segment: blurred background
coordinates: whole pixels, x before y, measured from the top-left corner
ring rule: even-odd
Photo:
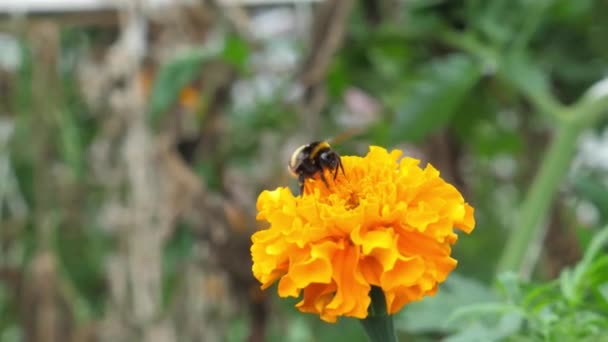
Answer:
[[[599,0],[219,0],[211,1],[0,0],[0,341],[366,341],[357,321],[342,318],[336,326],[323,323],[316,316],[300,314],[292,306],[298,301],[278,299],[274,288],[263,293],[251,275],[250,234],[263,226],[255,221],[255,202],[260,191],[286,185],[298,189],[285,170],[292,150],[310,141],[337,137],[336,150],[342,154],[365,154],[370,144],[403,149],[406,154],[434,164],[476,209],[477,229],[453,248],[460,266],[435,297],[407,307],[395,320],[403,341],[494,341],[519,334],[536,342],[535,322],[500,314],[493,320],[451,324],[447,316],[456,308],[477,303],[512,303],[513,292],[502,298],[496,275],[508,241],[520,233],[519,212],[538,213],[540,229],[529,231],[524,262],[515,270],[526,279],[548,284],[579,261],[595,231],[608,221],[608,136],[605,104],[593,102],[608,92],[601,80],[608,73],[608,2]],[[608,281],[605,274],[591,291],[595,315],[608,307]],[[566,318],[567,314],[538,313],[540,327]],[[578,316],[582,306],[567,306]],[[588,120],[569,120],[587,114]],[[575,319],[573,326],[586,326]]]

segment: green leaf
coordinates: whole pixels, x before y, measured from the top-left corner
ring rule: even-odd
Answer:
[[[549,82],[547,76],[541,68],[532,61],[531,57],[522,52],[507,55],[504,59],[500,69],[501,75],[507,80],[518,86],[518,88],[525,89],[530,89],[531,93],[536,92],[539,90],[546,91],[549,87]]]
[[[392,143],[396,143],[404,139],[416,141],[420,141],[429,134],[447,125],[461,103],[481,77],[481,72],[479,64],[469,57],[461,54],[453,54],[445,58],[433,61],[423,72],[420,78],[411,85],[409,93],[403,100],[403,105],[397,109],[395,120],[391,134]]]
[[[250,51],[249,47],[246,41],[240,37],[235,35],[231,35],[225,40],[224,44],[224,49],[222,55],[224,61],[238,69],[239,71],[244,72],[246,71],[247,63],[249,59]]]
[[[453,119],[451,126],[451,130],[465,143],[474,146],[478,144],[474,136],[479,125],[484,122],[496,120],[496,114],[500,109],[497,103],[496,95],[491,92],[491,85],[481,81],[473,90],[476,95],[475,97],[471,96],[466,98],[460,106],[457,114]],[[493,127],[499,128],[494,123]]]
[[[587,303],[593,303],[597,310],[608,313],[608,255],[604,255],[596,260],[591,267],[585,279],[586,287],[589,289],[587,294]]]
[[[543,308],[555,301],[555,296],[558,295],[558,289],[560,285],[558,281],[550,281],[545,283],[534,286],[527,291],[524,295],[521,302],[521,306],[526,309],[532,311],[539,311]]]
[[[495,304],[498,299],[496,295],[487,287],[483,284],[473,279],[467,278],[458,274],[454,273],[448,279],[440,288],[438,292],[434,297],[426,298],[422,301],[408,304],[404,310],[395,317],[395,325],[397,329],[415,333],[434,332],[441,332],[445,333],[457,330],[459,326],[447,323],[447,317],[464,307],[473,304],[480,304],[479,305],[491,303]],[[439,317],[443,317],[443,319],[436,319]]]
[[[471,123],[471,134],[468,138],[471,142],[472,148],[478,156],[495,156],[501,154],[506,154],[513,155],[523,150],[524,146],[523,139],[520,132],[515,131],[515,129],[511,130],[500,127],[493,122],[484,120],[475,124]]]
[[[558,19],[565,20],[570,20],[574,19],[578,17],[583,17],[590,14],[590,12],[593,8],[593,0],[580,0],[576,1],[564,0],[557,0],[553,2],[551,9],[552,15]]]
[[[504,296],[511,301],[520,301],[522,297],[522,290],[520,280],[518,275],[512,272],[504,272],[498,275],[498,284]]]
[[[498,75],[524,94],[545,114],[549,114],[556,115],[559,111],[559,107],[551,93],[550,81],[546,72],[525,52],[520,50],[517,50],[505,56],[501,61]]]
[[[69,294],[76,310],[76,316],[80,319],[89,319],[102,315],[106,304],[106,291],[104,273],[105,258],[111,245],[107,235],[96,227],[87,229],[84,227],[63,225],[58,222],[53,233],[53,248],[62,269],[62,274],[70,281],[74,291]]]
[[[598,286],[598,290],[601,295],[601,296],[606,303],[608,303],[608,282]]]
[[[64,110],[58,113],[60,144],[61,150],[66,163],[70,168],[74,175],[78,177],[82,177],[84,173],[84,156],[82,136],[83,132],[77,121],[76,117],[70,110]]]
[[[586,289],[584,286],[588,280],[589,273],[599,253],[603,250],[604,246],[608,241],[608,226],[595,235],[587,249],[581,261],[572,269],[565,269],[560,275],[560,283],[564,297],[572,304],[578,304],[580,300],[584,297]]]
[[[597,177],[589,174],[579,174],[574,177],[573,182],[574,189],[578,194],[592,203],[599,211],[601,218],[601,222],[605,222],[608,221],[608,189],[604,183]]]
[[[569,301],[574,300],[575,296],[576,289],[575,278],[571,269],[564,269],[559,276],[559,281],[561,290],[564,297]]]
[[[182,278],[185,267],[186,260],[192,257],[192,253],[195,239],[189,227],[183,223],[179,223],[173,234],[165,244],[163,251],[162,270],[163,274],[162,281],[162,302],[164,306],[168,306],[172,300],[179,283]]]
[[[338,56],[334,60],[329,69],[327,73],[326,80],[327,90],[330,96],[335,99],[339,99],[352,82],[350,79],[350,73],[348,69],[347,63],[343,57]]]
[[[406,72],[406,65],[410,62],[412,53],[409,46],[403,43],[404,38],[401,27],[394,27],[394,25],[382,25],[375,33],[367,44],[367,48],[365,51],[365,55],[370,62],[373,70],[382,79],[390,82],[401,79]]]
[[[497,304],[496,307],[476,308],[472,307],[470,314],[477,315],[470,325],[462,329],[456,334],[450,336],[443,341],[446,342],[457,342],[480,341],[500,341],[507,337],[512,336],[519,330],[522,324],[522,315],[518,312],[514,312],[517,308],[503,304]],[[483,319],[488,318],[488,314],[491,316],[497,316],[497,322],[492,324],[482,324]],[[475,309],[480,309],[477,313]],[[488,310],[487,313],[483,311]],[[497,313],[501,315],[494,315]]]
[[[178,58],[162,66],[159,71],[155,79],[150,96],[150,100],[148,114],[148,122],[152,128],[157,129],[162,117],[162,114],[168,110],[176,101],[182,88],[194,79],[201,68],[203,63],[213,58],[217,57],[217,52],[213,50],[199,50]]]

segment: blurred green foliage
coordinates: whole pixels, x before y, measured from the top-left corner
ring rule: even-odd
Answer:
[[[370,23],[360,2],[350,18],[343,47],[335,54],[325,79],[329,99],[314,130],[307,135],[316,139],[339,134],[343,130],[337,118],[344,107],[344,94],[351,89],[361,89],[380,103],[380,114],[361,136],[336,148],[341,151],[357,151],[357,142],[394,146],[407,143],[423,146],[441,134],[450,137],[449,147],[458,147],[457,165],[468,199],[476,209],[477,229],[458,243],[454,252],[460,268],[440,289],[437,296],[409,306],[396,318],[403,340],[428,341],[598,341],[608,335],[608,259],[605,254],[608,230],[604,229],[591,240],[592,233],[608,223],[608,195],[605,172],[587,167],[574,169],[561,181],[563,194],[551,201],[567,197],[591,203],[600,215],[596,221],[582,229],[573,206],[564,199],[561,232],[588,237],[571,241],[575,248],[587,251],[579,265],[563,270],[557,279],[546,280],[539,271],[534,282],[527,283],[508,273],[495,278],[496,263],[513,227],[549,140],[556,127],[569,119],[566,105],[580,103],[586,91],[608,71],[608,31],[608,2],[588,0],[466,0],[402,1],[398,11],[379,23]],[[97,37],[88,30],[63,29],[61,36],[60,84],[36,84],[32,74],[37,64],[27,40],[21,42],[21,63],[10,92],[7,110],[14,132],[8,146],[0,146],[0,161],[9,161],[14,175],[20,194],[0,191],[0,243],[0,266],[27,270],[37,249],[51,248],[60,261],[60,274],[69,285],[81,320],[102,318],[107,308],[106,258],[119,247],[120,242],[93,220],[107,193],[94,178],[89,158],[91,143],[100,130],[98,119],[85,104],[75,75],[76,66]],[[252,176],[260,167],[261,154],[267,153],[261,137],[273,133],[281,144],[308,125],[296,109],[285,103],[288,79],[274,93],[243,109],[227,105],[227,138],[214,151],[193,161],[195,171],[214,192],[222,189],[221,165],[235,165]],[[238,79],[251,79],[253,48],[236,35],[228,35],[218,50],[197,50],[160,66],[152,84],[147,120],[157,132],[178,99],[181,90],[217,60],[235,69]],[[296,312],[293,299],[274,303],[269,329],[270,341],[362,341],[363,331],[355,320],[343,319],[336,325],[326,325],[317,318]],[[163,306],[168,307],[175,298],[185,262],[191,261],[197,238],[186,224],[180,224],[163,248]],[[0,283],[0,342],[20,340],[19,303],[6,284]],[[47,185],[46,192],[62,195],[50,201],[37,197],[42,175],[48,175],[59,166],[70,174],[57,185]],[[241,341],[248,335],[247,315],[241,312],[228,326],[228,341]],[[17,201],[20,195],[25,201],[28,214],[22,218],[9,211],[4,201]],[[41,226],[50,220],[53,232],[50,246],[41,246]],[[587,127],[602,132],[608,121],[603,117]],[[49,100],[40,104],[39,88],[49,89]],[[269,158],[277,162],[274,170],[285,168],[278,158]],[[39,219],[41,209],[50,217]],[[200,99],[212,96],[203,90]],[[50,132],[43,137],[36,134],[41,131]],[[202,127],[207,118],[199,117]]]
[[[500,276],[496,285],[499,295],[477,282],[453,275],[444,285],[444,289],[436,297],[414,304],[400,316],[400,322],[403,329],[420,333],[441,332],[449,335],[445,341],[600,341],[604,338],[608,323],[605,318],[608,307],[606,292],[608,258],[601,250],[606,248],[608,241],[608,228],[604,228],[592,241],[581,262],[574,267],[565,269],[557,279],[542,283],[524,283],[515,274],[507,273]],[[438,320],[438,316],[446,319]]]

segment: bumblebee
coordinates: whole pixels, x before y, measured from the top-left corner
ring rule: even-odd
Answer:
[[[321,179],[328,188],[330,188],[324,175],[324,170],[331,170],[333,173],[333,179],[335,180],[340,169],[344,175],[344,170],[341,159],[338,153],[333,150],[327,141],[316,141],[302,146],[295,150],[290,159],[288,166],[289,171],[297,178],[299,183],[300,195],[303,195],[304,189],[304,183],[307,178],[312,178],[318,173]]]

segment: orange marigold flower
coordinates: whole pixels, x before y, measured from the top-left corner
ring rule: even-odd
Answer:
[[[450,256],[451,246],[458,239],[453,227],[468,233],[473,230],[475,223],[472,207],[466,203],[458,190],[439,177],[439,172],[429,164],[423,170],[418,166],[419,161],[408,157],[400,158],[402,152],[398,150],[388,151],[383,148],[372,146],[366,157],[342,156],[345,175],[339,172],[335,182],[332,174],[327,173],[328,187],[320,179],[307,179],[305,196],[294,196],[288,188],[283,187],[261,193],[257,201],[258,219],[268,221],[271,227],[255,233],[252,238],[253,273],[265,289],[279,279],[278,294],[282,297],[303,297],[296,306],[302,311],[319,314],[324,321],[335,322],[338,316],[349,316],[361,319],[367,318],[371,286],[377,286],[384,291],[388,313],[396,313],[406,304],[436,292],[438,283],[443,282],[458,262]]]

